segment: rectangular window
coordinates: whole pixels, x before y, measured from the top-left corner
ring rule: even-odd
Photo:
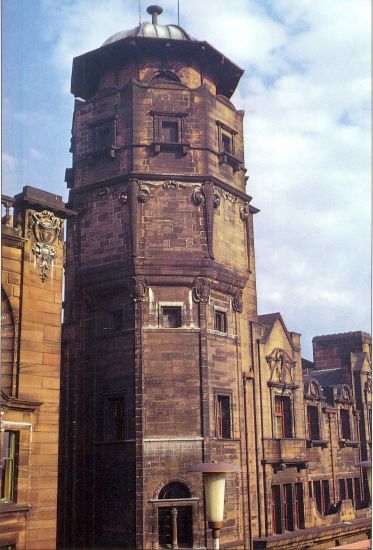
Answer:
[[[227,333],[227,316],[225,312],[219,311],[215,311],[215,330],[223,333]]]
[[[329,480],[323,480],[322,483],[322,503],[323,509],[322,507],[322,512],[325,516],[328,512],[330,507],[330,497]]]
[[[274,534],[282,534],[282,518],[281,495],[281,489],[280,485],[272,485],[272,500],[271,504],[272,506],[272,528]]]
[[[221,140],[222,150],[231,154],[232,152],[232,136],[224,133],[222,133],[221,136]]]
[[[109,312],[110,326],[110,328],[115,331],[118,331],[122,330],[122,326],[123,320],[122,310],[117,310]]]
[[[5,430],[4,435],[2,453],[2,465],[1,488],[0,499],[6,501],[16,502],[16,487],[17,481],[18,459],[19,437],[19,432]]]
[[[314,496],[316,503],[317,510],[318,510],[321,515],[323,513],[322,502],[321,482],[318,480],[313,482],[313,488]]]
[[[231,438],[231,421],[230,400],[230,396],[224,395],[217,395],[216,402],[216,431],[217,437],[222,438]]]
[[[313,496],[312,483],[312,481],[309,481],[308,484],[309,499],[310,498],[314,497]]]
[[[351,500],[353,505],[354,503],[354,499],[353,486],[353,482],[352,478],[348,478],[347,480],[346,478],[347,492],[347,498]]]
[[[371,442],[372,438],[372,411],[369,407],[367,410],[368,420],[368,441]]]
[[[292,489],[292,484],[288,483],[283,485],[283,502],[284,522],[284,526],[285,530],[290,531],[294,530],[293,498]]]
[[[296,522],[296,528],[301,529],[305,528],[304,506],[303,489],[303,484],[299,482],[295,484],[295,500]]]
[[[345,500],[346,498],[346,491],[345,480],[340,478],[338,483],[339,485],[339,499],[341,500]]]
[[[349,410],[344,409],[340,409],[341,430],[342,435],[342,439],[350,440],[351,438],[350,419],[350,415]]]
[[[355,479],[354,477],[354,506],[356,507],[360,507],[362,503],[361,493],[361,489],[360,480],[357,476]]]
[[[281,396],[275,395],[275,438],[289,438],[293,437],[292,428],[292,422],[291,401],[290,397],[285,396]]]
[[[166,328],[178,328],[182,326],[182,322],[181,307],[175,307],[164,306],[162,309],[162,326]]]
[[[108,149],[114,145],[114,138],[115,134],[114,131],[114,125],[113,120],[109,122],[103,123],[96,125],[94,130],[95,144],[95,151],[102,151]]]
[[[107,399],[105,415],[105,441],[117,441],[126,439],[127,435],[127,424],[128,420],[127,418],[126,399],[124,395],[119,396],[114,396]]]
[[[320,440],[319,419],[318,409],[317,406],[307,406],[308,433],[309,439],[314,440]]]
[[[163,142],[168,143],[175,143],[179,141],[179,125],[177,121],[161,121],[161,138]]]

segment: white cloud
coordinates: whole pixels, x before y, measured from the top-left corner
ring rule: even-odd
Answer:
[[[44,156],[40,153],[40,151],[33,147],[29,150],[30,157],[34,159],[40,159]]]

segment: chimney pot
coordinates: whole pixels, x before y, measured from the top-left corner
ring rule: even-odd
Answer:
[[[160,15],[163,11],[163,10],[160,6],[156,5],[152,5],[147,8],[147,12],[152,15],[152,23],[153,25],[157,25],[158,23],[157,18],[158,20],[158,15]]]

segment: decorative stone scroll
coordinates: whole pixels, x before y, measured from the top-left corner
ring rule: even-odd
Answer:
[[[297,362],[293,361],[285,351],[279,348],[275,348],[270,355],[266,356],[267,363],[271,370],[270,383],[281,386],[285,387],[289,385],[294,385],[294,380],[293,373],[296,363]]]
[[[146,279],[142,277],[133,277],[132,281],[133,283],[132,293],[132,297],[135,302],[143,301],[147,301],[148,297],[148,289]]]
[[[186,189],[187,187],[187,186],[175,180],[168,180],[164,182],[163,181],[162,187],[165,189],[170,189],[174,190],[181,189]]]
[[[232,302],[232,306],[233,310],[239,313],[242,313],[243,309],[243,293],[242,289],[236,289],[235,293],[234,294]]]
[[[199,277],[194,280],[193,286],[193,298],[195,302],[208,303],[210,295],[211,288],[211,284],[209,280],[203,277]]]
[[[53,245],[57,239],[60,240],[62,229],[62,220],[56,217],[53,212],[45,210],[41,212],[34,212],[29,219],[32,225],[32,231],[36,241],[33,246],[32,250],[35,256],[35,266],[41,270],[40,276],[43,283],[48,278],[48,272],[53,266],[57,253]]]

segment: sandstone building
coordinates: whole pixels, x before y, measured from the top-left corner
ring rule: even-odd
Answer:
[[[5,209],[1,227],[2,257],[2,277],[1,302],[2,308],[1,369],[1,442],[0,531],[0,548],[23,550],[56,548],[58,442],[62,293],[63,257],[63,219],[68,213],[60,197],[28,186],[14,198],[4,196],[1,201]]]
[[[246,191],[247,180],[243,150],[243,112],[236,110],[230,99],[243,71],[206,42],[194,40],[179,26],[158,24],[159,7],[151,7],[152,21],[111,37],[99,48],[73,60],[72,89],[75,99],[71,141],[72,167],[65,172],[70,195],[65,215],[76,212],[67,222],[64,316],[62,342],[60,440],[58,508],[58,547],[63,548],[121,548],[154,549],[175,547],[200,549],[211,547],[211,535],[206,523],[201,475],[190,471],[193,465],[203,462],[220,461],[238,464],[240,472],[228,475],[221,547],[237,549],[323,549],[347,541],[367,538],[370,533],[370,502],[365,475],[356,464],[371,457],[371,338],[363,332],[315,337],[313,362],[301,360],[300,335],[287,329],[280,313],[257,315],[253,218],[258,211]],[[26,263],[36,280],[39,274],[34,266]],[[43,406],[53,397],[38,396]],[[30,548],[48,548],[36,542]]]

